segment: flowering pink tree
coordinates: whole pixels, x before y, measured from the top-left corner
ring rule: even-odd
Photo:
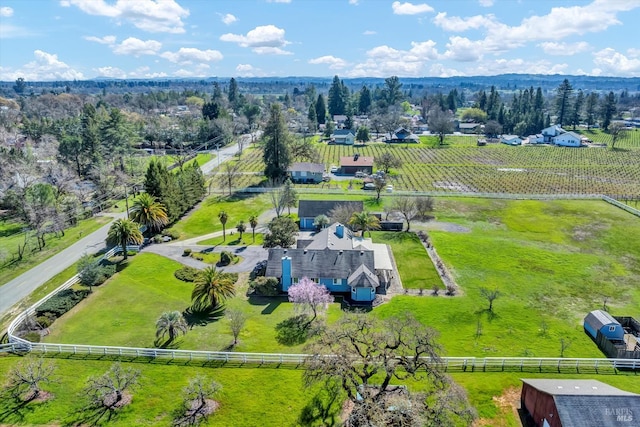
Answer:
[[[334,298],[325,286],[316,283],[304,276],[297,284],[289,287],[288,292],[289,301],[293,303],[296,310],[305,313],[310,311],[313,316],[305,326],[309,326],[317,317],[318,313],[327,309],[328,304],[333,302]]]

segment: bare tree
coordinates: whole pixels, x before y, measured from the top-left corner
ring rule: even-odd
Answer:
[[[410,222],[417,216],[418,212],[416,204],[416,199],[412,197],[398,197],[393,201],[393,206],[394,210],[400,212],[407,224],[406,232],[410,232]]]
[[[420,219],[424,220],[429,218],[431,213],[434,209],[434,199],[428,196],[421,196],[416,198],[416,208],[418,213],[417,215]]]
[[[373,183],[374,185],[374,189],[376,193],[376,202],[380,201],[381,192],[385,189],[386,185],[386,180],[380,176],[376,176]]]
[[[200,376],[190,380],[189,384],[183,391],[183,398],[182,413],[174,420],[173,425],[177,427],[198,425],[202,422],[217,409],[218,403],[213,400],[214,396],[222,390],[222,386],[216,382]]]
[[[402,162],[401,159],[395,156],[386,150],[383,154],[376,158],[376,163],[387,175],[391,168],[398,168],[402,166]]]
[[[573,341],[564,338],[560,338],[560,357],[562,358],[566,357],[564,355],[566,350],[571,346],[572,342]]]
[[[240,162],[226,162],[223,164],[222,171],[223,179],[229,191],[229,195],[233,194],[232,193],[232,189],[240,175]]]
[[[614,122],[608,127],[608,132],[611,136],[611,150],[615,149],[615,144],[621,139],[625,136],[627,130],[624,124],[620,122]]]
[[[358,211],[353,204],[339,204],[332,209],[329,213],[329,218],[330,216],[332,222],[338,222],[342,224],[347,226],[352,229],[349,223],[354,213],[357,213]]]
[[[41,357],[27,356],[9,371],[9,378],[8,389],[14,397],[24,402],[28,402],[41,397],[42,389],[42,384],[51,383],[55,382],[53,375],[56,369],[55,365],[47,361]]]
[[[134,388],[138,383],[141,372],[132,368],[122,368],[119,363],[114,363],[109,370],[99,377],[93,377],[89,379],[83,394],[87,396],[89,400],[89,408],[102,410],[113,411],[129,403],[127,397],[127,390]]]
[[[428,124],[430,131],[437,134],[439,138],[439,145],[443,145],[445,134],[453,132],[453,117],[451,112],[442,110],[438,107],[434,107],[429,113]]]
[[[287,204],[287,196],[288,196],[283,187],[278,185],[277,181],[270,179],[267,186],[269,189],[269,197],[276,214],[276,217],[280,217],[283,211]]]
[[[480,293],[483,298],[487,300],[489,304],[488,311],[493,314],[493,304],[496,299],[500,297],[501,294],[499,290],[495,289],[490,289],[482,287],[480,289]]]
[[[233,346],[238,345],[238,339],[239,335],[243,329],[246,321],[247,317],[245,313],[239,309],[228,309],[225,313],[226,318],[227,316],[229,327],[234,337]]]

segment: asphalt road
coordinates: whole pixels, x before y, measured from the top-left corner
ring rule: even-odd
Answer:
[[[50,279],[72,265],[85,254],[94,254],[105,248],[106,238],[111,222],[94,232],[35,267],[0,287],[0,316],[4,315],[16,304]],[[205,175],[209,174],[217,167],[234,156],[238,150],[238,144],[232,144],[227,147],[212,151],[218,156],[200,167]],[[249,145],[252,139],[258,140],[261,134],[258,132],[254,135],[242,135],[245,148]],[[124,217],[125,213],[113,217]]]

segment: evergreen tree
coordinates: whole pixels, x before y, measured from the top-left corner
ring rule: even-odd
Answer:
[[[228,96],[228,100],[231,107],[235,109],[237,105],[238,101],[238,87],[235,78],[231,78],[229,83]]]
[[[96,108],[91,104],[88,103],[83,105],[83,111],[81,119],[81,138],[82,150],[87,159],[89,164],[96,166],[102,163],[102,153],[100,149],[99,123]]]
[[[584,102],[584,94],[582,90],[579,90],[577,94],[573,104],[573,108],[570,121],[573,127],[574,131],[579,124],[581,119],[581,114]]]
[[[214,101],[210,102],[208,102],[203,104],[202,109],[202,113],[204,118],[209,120],[213,120],[218,118],[220,115],[220,107],[218,103]]]
[[[396,76],[392,76],[385,79],[385,87],[383,90],[384,95],[387,106],[392,106],[401,101],[403,96],[401,89],[403,84],[399,82],[399,78]]]
[[[617,111],[615,95],[611,90],[609,94],[604,97],[602,101],[601,110],[602,127],[604,130],[608,130],[612,120],[615,115]]]
[[[556,124],[565,125],[570,123],[571,102],[573,89],[568,79],[564,79],[560,86],[556,90]]]
[[[599,98],[598,93],[592,92],[586,97],[585,108],[585,118],[588,129],[596,123],[596,119],[597,109]]]
[[[272,104],[270,110],[270,116],[264,130],[264,149],[263,158],[265,165],[265,176],[270,179],[280,182],[286,176],[288,168],[291,162],[291,158],[288,143],[289,136],[282,111],[279,104]]]
[[[314,133],[317,128],[317,114],[315,106],[316,105],[312,102],[309,106],[307,118],[308,118],[309,126],[310,128]]]
[[[343,84],[340,80],[338,76],[334,76],[334,77],[328,93],[328,111],[331,118],[335,115],[341,115],[345,114],[346,108],[346,101],[344,95]]]
[[[125,172],[124,163],[124,158],[131,150],[131,143],[134,138],[133,131],[127,122],[120,109],[112,108],[107,119],[101,128],[101,133],[103,149],[104,153],[109,153],[108,157],[114,162],[114,168],[117,164],[121,171]]]
[[[367,114],[371,107],[372,102],[370,90],[365,86],[363,86],[359,94],[358,111],[361,114]]]
[[[326,122],[326,104],[324,98],[322,94],[319,94],[316,102],[315,109],[316,109],[317,121],[318,124],[325,124]]]

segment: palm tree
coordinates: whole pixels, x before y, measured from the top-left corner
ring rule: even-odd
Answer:
[[[365,232],[368,231],[370,236],[370,230],[375,230],[380,228],[380,224],[378,218],[372,215],[366,211],[361,212],[355,212],[351,217],[348,223],[356,228],[361,230],[361,236],[365,237],[364,236]]]
[[[218,217],[223,227],[223,241],[226,240],[226,223],[228,219],[228,216],[226,212],[225,211],[221,211],[218,213]]]
[[[140,245],[143,241],[143,237],[139,229],[139,225],[135,222],[127,219],[117,219],[111,226],[108,232],[107,239],[107,244],[112,245],[120,245],[122,249],[125,261],[128,257],[127,252],[127,245],[131,243]]]
[[[236,228],[240,235],[239,238],[240,241],[242,241],[242,235],[246,230],[246,226],[243,220],[242,220],[237,224]]]
[[[130,216],[132,220],[148,228],[152,231],[159,231],[160,229],[168,224],[168,218],[165,206],[154,199],[154,197],[147,193],[143,193],[134,201]]]
[[[167,344],[173,342],[176,337],[180,334],[186,334],[188,327],[187,323],[182,314],[178,311],[171,311],[169,312],[164,312],[158,319],[156,323],[156,338],[163,339],[168,333],[168,339]]]
[[[253,215],[249,218],[249,223],[252,229],[252,234],[253,242],[255,242],[255,228],[256,228],[258,224],[258,220],[257,216]]]
[[[216,308],[222,300],[231,297],[235,295],[234,283],[230,280],[222,275],[215,267],[207,267],[200,273],[195,281],[195,286],[192,293],[192,303],[194,308],[201,311],[207,308]]]

